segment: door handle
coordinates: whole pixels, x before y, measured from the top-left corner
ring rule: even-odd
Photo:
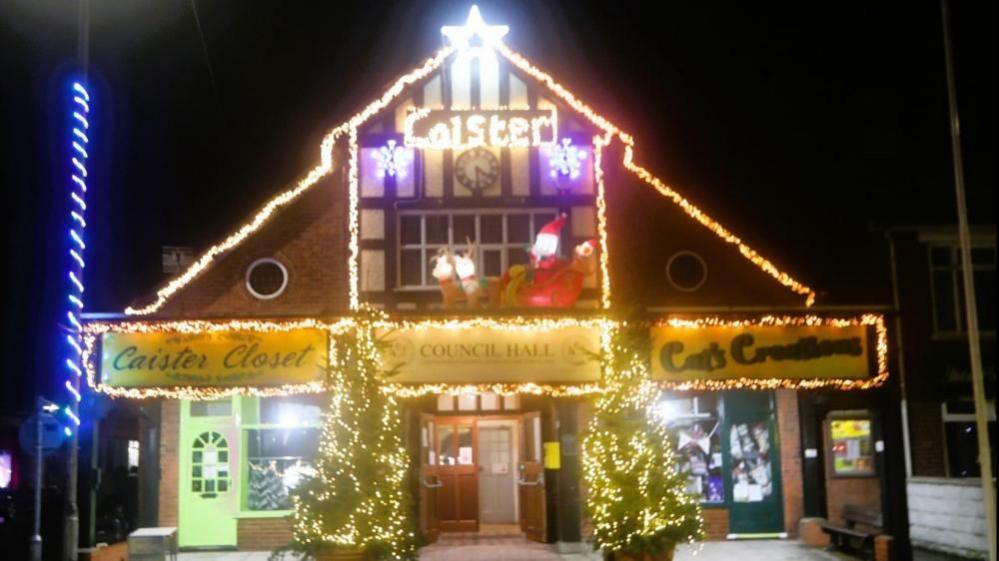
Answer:
[[[425,487],[430,489],[439,488],[444,485],[442,480],[438,476],[437,483],[432,484],[427,482],[426,479],[421,478],[420,483]]]
[[[535,481],[531,482],[527,481],[522,478],[518,478],[517,484],[523,486],[539,486],[544,484],[544,480],[543,477],[538,477]]]

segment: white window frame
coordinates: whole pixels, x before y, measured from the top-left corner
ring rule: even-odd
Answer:
[[[430,291],[439,289],[438,284],[403,285],[401,267],[403,250],[421,250],[421,281],[425,283],[428,279],[429,260],[441,246],[449,248],[453,254],[462,251],[466,248],[465,240],[454,240],[453,216],[474,216],[477,242],[476,270],[480,272],[484,270],[484,251],[497,249],[500,253],[500,269],[505,272],[511,264],[507,262],[507,250],[512,249],[523,248],[525,244],[521,242],[510,242],[506,218],[511,215],[521,216],[526,215],[529,219],[529,229],[530,237],[526,245],[533,243],[536,233],[544,224],[537,220],[537,215],[544,214],[558,217],[559,209],[552,207],[531,207],[514,209],[480,209],[408,210],[398,212],[396,218],[396,291]],[[427,243],[426,218],[430,216],[449,216],[448,244]],[[502,216],[502,243],[482,243],[481,216]],[[402,244],[402,224],[403,217],[420,216],[420,244]]]
[[[935,335],[954,336],[966,335],[967,331],[966,322],[967,322],[966,311],[963,307],[959,295],[960,288],[963,282],[962,275],[962,267],[959,263],[960,255],[960,247],[954,244],[940,243],[935,243],[927,245],[927,254],[930,282],[930,293],[932,309],[933,330]],[[940,328],[936,287],[937,279],[936,272],[950,272],[950,295],[953,303],[955,316],[955,329],[944,330]],[[950,252],[950,265],[936,265],[933,260],[934,250],[945,249]],[[972,271],[996,271],[996,262],[994,259],[991,264],[978,264],[972,263]],[[993,244],[981,243],[972,243],[972,249],[991,249],[995,255],[997,247]],[[994,335],[995,331],[983,331],[983,333]]]

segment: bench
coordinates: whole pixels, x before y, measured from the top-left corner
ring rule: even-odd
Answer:
[[[832,546],[841,550],[853,550],[867,552],[873,557],[874,550],[873,543],[876,536],[882,534],[883,519],[880,512],[854,505],[845,505],[842,514],[845,524],[841,526],[826,522],[821,525],[824,532],[830,535]]]

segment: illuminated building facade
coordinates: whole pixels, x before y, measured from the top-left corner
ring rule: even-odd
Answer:
[[[397,372],[385,384],[401,401],[421,530],[430,539],[451,531],[476,531],[489,524],[516,524],[528,538],[572,549],[588,538],[578,443],[591,413],[590,398],[602,391],[601,372],[592,355],[606,348],[609,331],[623,327],[648,334],[651,374],[664,390],[659,414],[675,431],[691,492],[700,495],[711,538],[795,535],[806,516],[839,517],[845,500],[880,509],[888,499],[882,414],[891,382],[886,321],[876,310],[822,308],[814,290],[750,246],[654,174],[634,138],[502,41],[506,26],[488,25],[475,8],[464,25],[443,27],[447,45],[393,83],[362,110],[325,135],[317,164],[151,296],[116,315],[89,315],[84,338],[85,375],[94,390],[147,406],[142,453],[159,477],[142,477],[139,509],[158,526],[178,526],[182,547],[271,548],[289,540],[290,489],[312,469],[324,400],[323,371],[331,367],[333,336],[354,328],[353,314],[366,305],[383,311],[384,361]]]

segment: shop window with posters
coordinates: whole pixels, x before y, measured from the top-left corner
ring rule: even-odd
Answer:
[[[713,395],[701,395],[676,399],[665,398],[658,403],[657,412],[675,434],[677,439],[678,465],[681,472],[688,475],[688,492],[701,498],[702,504],[721,504],[725,502],[723,475],[723,458],[720,434],[720,417],[717,397]]]
[[[874,449],[872,431],[872,421],[870,417],[853,415],[849,416],[834,416],[826,421],[827,439],[830,449],[827,455],[830,473],[832,477],[867,477],[875,475]]]
[[[774,491],[773,478],[773,465],[771,456],[772,446],[770,429],[767,420],[758,422],[734,423],[730,426],[729,434],[731,461],[732,501],[737,502],[761,502],[769,498]]]

